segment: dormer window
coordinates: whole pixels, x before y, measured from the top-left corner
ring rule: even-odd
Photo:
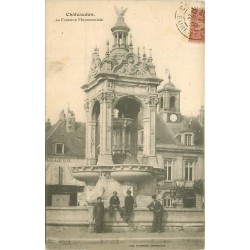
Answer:
[[[55,154],[64,154],[64,144],[62,143],[56,143],[55,146]]]
[[[189,146],[193,146],[194,144],[194,132],[190,132],[192,131],[188,132],[182,132],[181,135],[181,143],[184,145]]]
[[[191,142],[192,138],[192,134],[185,134],[185,145],[192,145]]]

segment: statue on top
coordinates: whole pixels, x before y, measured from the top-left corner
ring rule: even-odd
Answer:
[[[124,7],[119,8],[115,6],[114,6],[117,16],[118,14],[118,19],[124,20],[124,14],[126,13],[127,9],[128,8],[122,8]]]

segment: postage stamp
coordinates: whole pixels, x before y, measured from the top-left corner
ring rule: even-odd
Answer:
[[[181,2],[180,5],[175,14],[176,24],[176,26],[180,33],[188,39],[188,41],[195,43],[205,42],[205,14],[204,3],[202,2],[193,2],[191,3],[196,3],[196,6],[192,6],[191,7],[190,2]]]

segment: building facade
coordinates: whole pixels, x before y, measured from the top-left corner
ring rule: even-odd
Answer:
[[[65,113],[64,110],[59,113],[59,121],[52,126],[49,120],[46,123],[45,140],[46,166],[45,170],[46,182],[46,206],[77,206],[82,198],[78,195],[83,192],[84,186],[82,182],[78,181],[71,176],[70,170],[70,166],[82,165],[84,163],[85,155],[84,148],[85,150],[85,124],[75,121],[75,116],[73,112],[69,110]]]

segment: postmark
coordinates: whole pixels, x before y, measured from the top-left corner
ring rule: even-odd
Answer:
[[[175,14],[176,26],[180,33],[190,41],[190,42],[197,43],[205,42],[205,14],[204,3],[202,2],[181,2],[180,5]]]

